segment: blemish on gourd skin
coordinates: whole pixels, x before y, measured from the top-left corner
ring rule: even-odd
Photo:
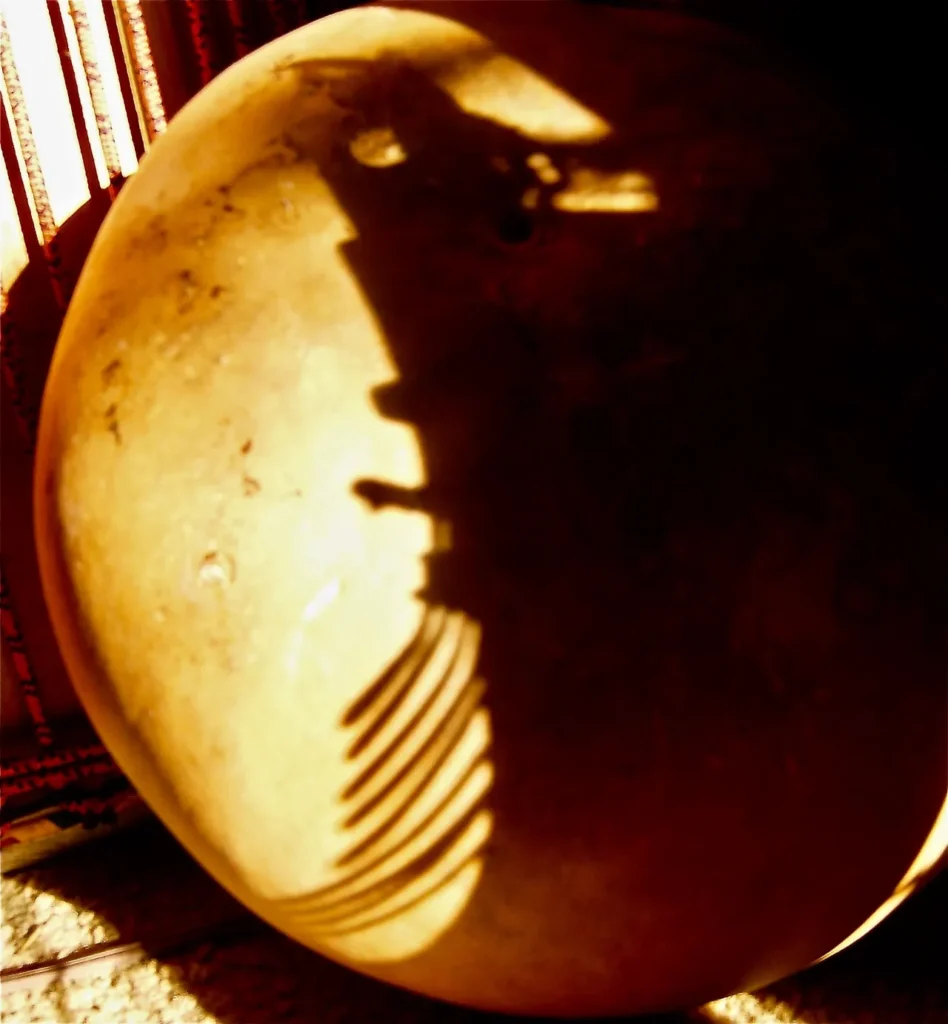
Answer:
[[[131,255],[136,257],[139,250],[145,249],[151,254],[157,254],[161,252],[167,247],[169,235],[164,214],[158,214],[150,219],[142,232],[132,236],[128,246]]]
[[[115,402],[108,406],[105,412],[105,422],[107,430],[112,434],[117,445],[122,445],[122,435],[118,420],[118,408]]]
[[[269,151],[262,157],[245,165],[235,176],[232,183],[227,186],[219,186],[218,190],[223,195],[230,195],[232,188],[246,178],[256,172],[289,167],[305,161],[305,156],[296,140],[288,132],[270,139],[267,144]]]
[[[180,283],[177,311],[180,316],[191,310],[195,303],[199,289],[196,279],[192,270],[186,268],[180,271],[177,276]]]
[[[122,366],[121,360],[116,358],[109,362],[102,370],[102,377],[103,383],[107,386],[113,383],[116,375]]]
[[[236,564],[233,558],[225,553],[215,550],[211,550],[206,553],[202,559],[198,569],[197,578],[198,585],[203,588],[221,588],[229,586],[236,579]]]
[[[245,497],[253,497],[261,491],[262,486],[259,480],[245,471],[242,472],[242,489]],[[239,450],[241,456],[246,457],[250,454],[253,448],[253,438],[248,438],[241,446]]]

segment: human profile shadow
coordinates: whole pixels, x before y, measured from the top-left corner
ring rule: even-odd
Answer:
[[[325,940],[383,923],[443,890],[476,860],[480,876],[457,920],[415,956],[372,972],[404,985],[419,977],[447,998],[474,974],[501,1004],[518,1005],[504,966],[531,957],[537,935],[551,953],[542,970],[569,969],[576,993],[596,993],[601,1013],[616,1010],[599,979],[614,970],[645,1005],[697,1000],[711,989],[754,989],[830,949],[894,890],[932,826],[944,796],[945,479],[931,472],[931,445],[945,419],[944,311],[927,225],[945,206],[922,169],[857,137],[836,114],[795,97],[769,74],[753,47],[645,17],[613,46],[625,46],[635,85],[619,90],[605,67],[560,76],[565,51],[505,23],[504,53],[543,74],[612,128],[599,142],[549,143],[461,108],[428,74],[395,59],[362,77],[349,65],[334,146],[315,145],[303,122],[284,142],[317,165],[355,231],[341,251],[378,322],[398,375],[372,395],[380,414],[415,429],[427,476],[419,490],[368,478],[354,488],[382,516],[390,507],[425,512],[435,525],[421,597],[429,608],[418,636],[346,716],[356,752],[366,706],[380,701],[376,729],[414,694],[430,707],[450,676],[422,679],[433,614],[456,614],[478,624],[481,646],[466,680],[485,689],[461,709],[455,744],[480,707],[489,715],[490,746],[472,748],[466,771],[490,763],[490,785],[456,809],[410,862],[398,829],[423,793],[437,790],[443,758],[424,758],[438,723],[411,718],[372,769],[397,788],[392,760],[411,774],[376,839],[363,884],[355,871],[344,894],[311,893],[289,902]],[[340,78],[329,61],[294,65],[308,89],[333,91]],[[893,839],[867,857],[858,837],[876,835],[884,820]],[[882,721],[896,750],[885,774],[877,769]],[[462,842],[485,809],[491,825],[474,847]],[[691,965],[685,992],[671,964]],[[896,672],[912,677],[901,694],[890,683]],[[364,148],[371,137],[385,141],[381,156]],[[455,789],[435,803],[432,816],[450,805]],[[768,837],[767,857],[747,837]],[[456,710],[469,691],[455,682]]]

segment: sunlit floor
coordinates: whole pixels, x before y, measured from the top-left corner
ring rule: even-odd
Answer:
[[[2,968],[7,969],[62,958],[104,943],[112,943],[109,956],[11,982],[9,973],[2,986],[0,1020],[14,1024],[79,1024],[137,1024],[141,1022],[247,1024],[290,1022],[388,1021],[392,1024],[464,1024],[498,1019],[447,1008],[375,983],[318,958],[249,918],[206,876],[154,822],[148,822],[2,880]],[[934,937],[948,910],[948,873],[858,945],[832,961],[760,993],[739,995],[661,1022],[675,1024],[935,1024],[948,1019],[948,983],[941,975]]]

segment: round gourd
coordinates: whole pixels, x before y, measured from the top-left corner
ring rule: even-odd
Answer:
[[[222,74],[178,115],[121,194],[93,248],[62,331],[45,397],[35,484],[43,584],[65,660],[92,721],[146,800],[213,875],[263,918],[312,948],[384,980],[474,1007],[556,1015],[633,1012],[684,1006],[768,982],[822,957],[931,869],[945,848],[946,487],[924,450],[944,425],[944,283],[925,246],[936,217],[920,169],[907,196],[902,168],[751,45],[700,22],[568,5],[454,3],[357,8],[274,41]]]

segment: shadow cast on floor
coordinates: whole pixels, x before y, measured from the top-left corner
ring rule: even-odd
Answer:
[[[153,822],[4,880],[4,926],[15,930],[14,940],[4,930],[8,961],[24,962],[66,953],[94,942],[121,941],[142,943],[146,957],[141,963],[99,967],[97,977],[107,979],[98,989],[112,994],[112,1012],[88,1004],[88,980],[53,981],[41,1005],[58,1007],[57,1024],[168,1019],[169,1012],[180,1011],[177,1020],[203,1020],[203,1013],[221,1024],[303,1024],[384,1019],[396,1024],[473,1024],[511,1019],[454,1009],[394,990],[319,958],[260,923],[252,923],[158,824]],[[948,1010],[948,987],[944,978],[939,937],[948,907],[948,875],[942,875],[857,945],[832,960],[753,994],[707,1010],[658,1018],[634,1018],[636,1024],[759,1024],[767,1016],[800,1024],[858,1021],[940,1024]],[[168,941],[199,927],[210,929],[198,946],[168,952]],[[3,997],[3,1018],[19,1022],[15,994],[7,990]],[[71,933],[63,923],[61,902],[75,908]]]

